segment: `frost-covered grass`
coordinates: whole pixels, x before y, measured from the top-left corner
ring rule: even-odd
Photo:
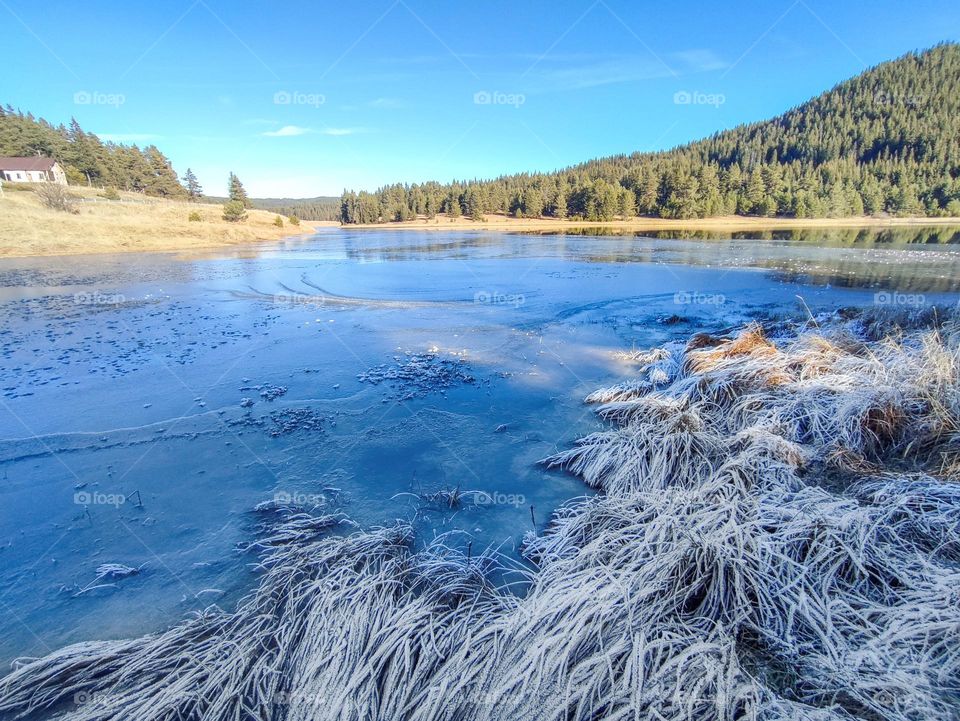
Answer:
[[[537,566],[522,597],[489,581],[503,563],[491,555],[472,556],[438,543],[416,554],[408,525],[348,533],[344,518],[313,518],[292,508],[254,547],[261,551],[262,584],[233,614],[213,609],[162,634],[126,641],[79,644],[22,665],[0,682],[0,715],[100,719],[306,719],[462,721],[505,719],[589,720],[880,719],[891,721],[956,718],[960,700],[960,492],[956,475],[960,426],[960,333],[952,316],[883,320],[895,333],[878,335],[879,319],[867,315],[768,333],[756,325],[726,339],[696,335],[689,344],[633,356],[638,378],[591,395],[608,427],[545,461],[578,474],[602,493],[561,507],[542,536],[528,536],[524,551]]]

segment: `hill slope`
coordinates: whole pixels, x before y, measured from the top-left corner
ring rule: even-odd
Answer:
[[[273,212],[250,209],[244,222],[228,222],[223,220],[223,206],[158,198],[146,198],[139,192],[120,191],[118,200],[105,200],[99,190],[80,186],[70,188],[76,213],[69,213],[45,207],[32,185],[9,185],[0,198],[0,257],[171,250],[179,251],[243,245],[247,249],[255,249],[252,243],[311,233],[315,226],[308,222],[292,225]]]
[[[387,186],[374,193],[345,193],[341,200],[341,220],[351,223],[404,220],[440,212],[481,218],[484,213],[508,213],[521,217],[579,217],[594,221],[645,214],[669,218],[693,218],[733,214],[800,217],[842,217],[867,214],[960,216],[960,44],[944,44],[879,65],[770,121],[741,126],[666,152],[627,155],[598,159],[554,173],[506,176],[486,181]]]

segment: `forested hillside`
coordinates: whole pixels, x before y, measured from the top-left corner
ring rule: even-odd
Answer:
[[[666,152],[625,155],[598,159],[554,173],[504,176],[494,180],[386,186],[373,193],[345,192],[341,200],[341,221],[351,223],[403,220],[442,213],[480,218],[483,213],[508,213],[521,217],[576,217],[594,221],[643,215],[671,218],[693,218],[733,214],[806,218],[871,214],[960,216],[960,44],[943,44],[921,53],[912,53],[869,70],[773,120],[741,126]]]
[[[318,196],[313,198],[248,198],[251,208],[269,211],[284,216],[295,217],[301,220],[314,221],[340,221],[341,198],[333,196]],[[217,196],[204,195],[204,200],[213,203],[226,202],[230,198]]]
[[[297,199],[289,198],[251,198],[252,207],[275,212],[287,216],[294,216],[302,220],[315,221],[331,221],[340,219],[340,199],[336,197],[322,196],[312,198]]]
[[[58,160],[65,168],[69,183],[111,187],[165,197],[187,197],[187,191],[180,183],[170,161],[152,144],[141,149],[135,145],[125,145],[102,141],[94,134],[85,132],[74,119],[68,126],[57,126],[7,105],[0,108],[0,156],[33,156],[38,154]]]

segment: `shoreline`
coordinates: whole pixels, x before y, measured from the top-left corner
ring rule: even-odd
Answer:
[[[644,217],[627,220],[601,221],[538,218],[532,219],[489,214],[482,222],[463,218],[450,219],[442,216],[430,220],[421,218],[416,220],[373,224],[343,225],[339,227],[361,230],[369,229],[424,230],[489,230],[506,232],[530,230],[562,230],[596,228],[631,231],[652,231],[675,230],[679,231],[776,230],[834,228],[882,228],[936,226],[960,226],[960,218],[896,217],[867,217],[799,219],[795,218],[766,218],[747,216],[723,216],[685,220]]]
[[[178,239],[185,242],[178,242],[174,239],[135,241],[136,245],[126,245],[115,247],[68,248],[50,248],[32,252],[17,252],[17,250],[0,245],[0,259],[50,258],[92,255],[105,255],[143,253],[214,253],[218,251],[230,251],[255,253],[268,249],[268,245],[303,237],[310,237],[321,227],[339,227],[339,224],[326,221],[301,221],[300,226],[294,231],[275,237],[230,239],[226,237],[218,241],[211,241],[207,239]]]
[[[521,218],[490,214],[482,221],[441,216],[431,219],[372,224],[344,225],[336,221],[301,221],[300,226],[287,226],[277,234],[268,220],[276,215],[267,211],[249,210],[250,222],[228,226],[222,223],[209,223],[203,233],[195,236],[190,232],[201,228],[160,219],[132,228],[119,218],[104,224],[111,237],[98,237],[95,230],[83,239],[65,237],[64,226],[73,219],[48,212],[47,220],[55,221],[47,227],[33,225],[27,241],[21,245],[0,243],[0,258],[40,258],[127,253],[180,253],[230,251],[257,253],[278,242],[308,236],[324,228],[365,231],[369,230],[470,231],[509,233],[540,233],[595,230],[629,233],[634,232],[726,232],[795,230],[880,229],[960,226],[960,218],[894,217],[866,217],[806,219],[729,216],[685,220],[650,218],[593,222],[573,219]],[[181,211],[204,208],[216,215],[220,206],[175,204],[170,203],[168,207],[179,205]],[[12,237],[24,237],[14,228],[0,228]]]

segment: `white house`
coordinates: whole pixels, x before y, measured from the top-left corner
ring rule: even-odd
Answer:
[[[51,158],[41,157],[0,157],[0,180],[23,183],[39,183],[46,182],[66,185],[67,181],[65,173],[57,161]]]

